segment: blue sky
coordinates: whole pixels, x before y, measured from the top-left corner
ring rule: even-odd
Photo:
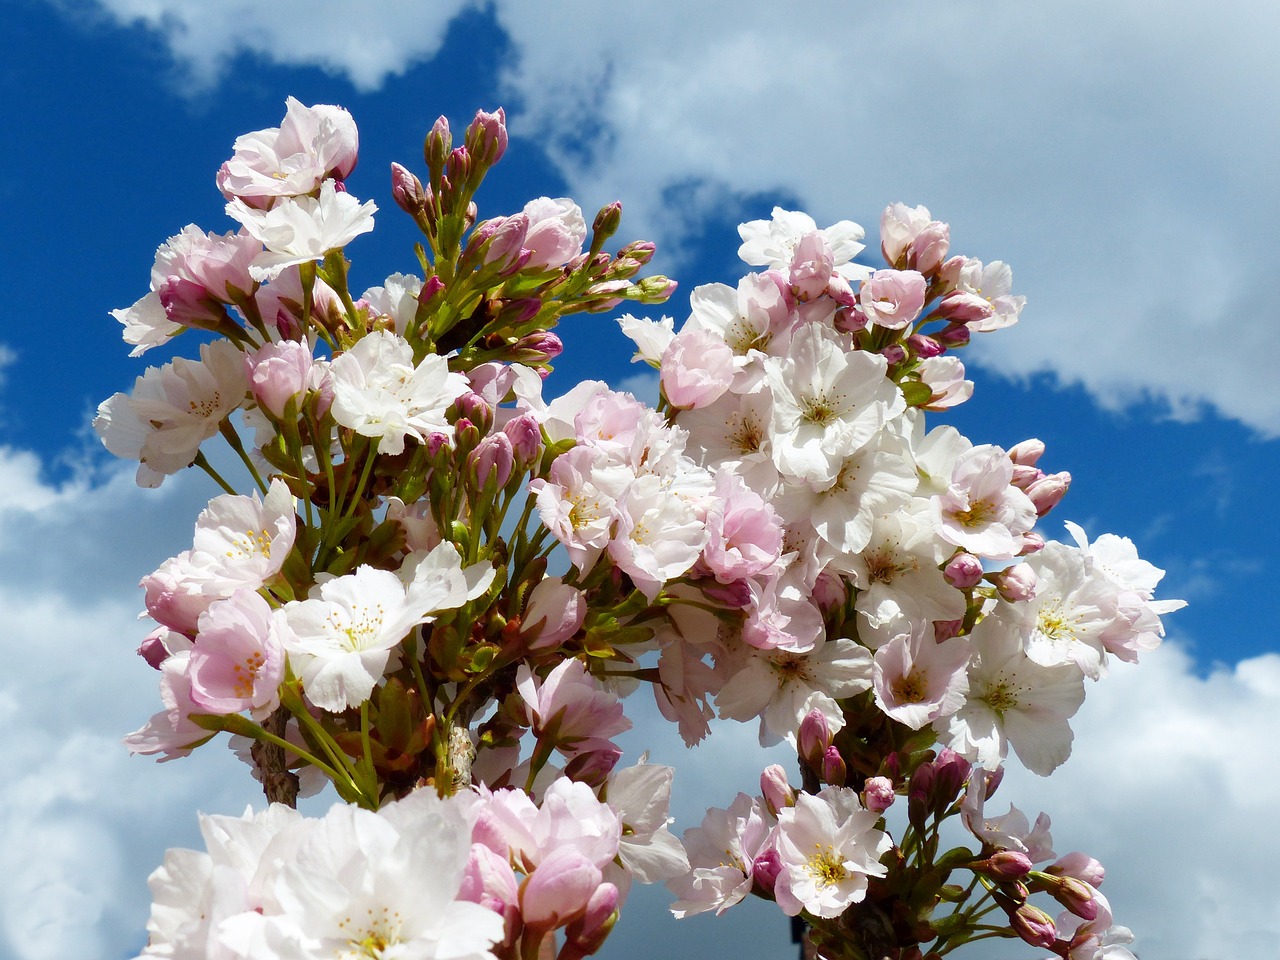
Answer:
[[[1274,159],[1280,143],[1280,14],[1271,2],[1165,3],[1158,22],[1140,2],[1091,0],[1052,10],[1012,3],[841,4],[801,22],[764,3],[649,4],[635,13],[600,4],[439,3],[430,19],[410,0],[378,4],[151,0],[7,0],[6,58],[0,68],[8,146],[1,189],[0,277],[10,292],[8,321],[0,330],[0,587],[8,615],[0,710],[14,765],[0,791],[0,842],[32,869],[0,878],[0,957],[116,959],[137,948],[148,902],[144,880],[166,846],[195,843],[193,810],[237,811],[257,799],[240,767],[219,752],[159,767],[124,756],[116,741],[154,711],[154,676],[131,655],[140,635],[138,578],[187,545],[196,512],[213,491],[197,476],[141,493],[86,429],[97,403],[140,375],[108,313],[144,294],[154,248],[188,223],[229,231],[212,177],[239,133],[279,124],[286,96],[347,106],[361,129],[361,160],[348,188],[381,207],[375,232],[351,244],[357,290],[412,266],[413,228],[389,199],[388,163],[420,164],[421,137],[439,113],[463,124],[477,108],[507,107],[514,142],[481,198],[481,216],[510,212],[537,194],[574,196],[587,211],[621,198],[625,212],[619,238],[658,241],[657,267],[682,282],[667,310],[682,322],[693,286],[737,278],[735,226],[781,203],[807,209],[822,225],[849,217],[873,231],[886,202],[923,203],[952,226],[953,250],[1013,264],[1016,291],[1029,297],[1021,325],[968,351],[977,395],[952,420],[977,443],[1044,439],[1048,469],[1072,471],[1075,485],[1056,516],[1133,537],[1145,557],[1168,571],[1161,594],[1192,602],[1170,620],[1167,645],[1093,691],[1077,722],[1077,755],[1047,783],[1012,774],[1007,799],[1053,813],[1060,852],[1081,847],[1103,858],[1116,917],[1135,928],[1143,960],[1273,957],[1280,903],[1270,872],[1280,847],[1266,820],[1280,809],[1275,736],[1280,717],[1280,647],[1270,621],[1277,526],[1265,487],[1280,468],[1280,382],[1271,367],[1277,324],[1271,242],[1280,207]],[[679,763],[677,817],[691,826],[700,806],[724,804],[759,771],[750,731],[730,727],[692,756],[646,725],[657,758]],[[647,927],[675,950],[775,957],[786,934],[764,910],[751,923],[661,922],[660,894],[626,917],[605,956],[637,955]],[[572,319],[553,390],[589,374],[621,384],[638,372],[611,320]]]

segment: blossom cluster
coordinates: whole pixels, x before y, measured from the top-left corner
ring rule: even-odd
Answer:
[[[219,235],[190,225],[158,248],[146,295],[115,315],[135,356],[196,332],[199,359],[172,358],[100,405],[95,426],[110,451],[135,462],[143,487],[197,465],[223,490],[198,517],[191,546],[142,580],[153,627],[138,651],[159,674],[161,709],[125,742],[134,753],[179,758],[226,731],[275,805],[260,815],[203,820],[208,852],[174,851],[155,875],[149,957],[532,957],[549,950],[572,960],[600,949],[633,883],[669,882],[677,915],[725,910],[752,893],[803,919],[824,956],[921,958],[992,936],[1016,937],[1074,959],[1129,956],[1098,887],[1103,870],[1082,853],[1051,861],[1046,827],[982,814],[1009,753],[1045,776],[1066,759],[1087,682],[1159,645],[1162,615],[1182,604],[1154,598],[1161,575],[1126,539],[1067,526],[1072,544],[1048,541],[1037,525],[1067,493],[1070,474],[1042,470],[1043,443],[979,444],[925,419],[965,401],[974,388],[956,354],[974,336],[1016,323],[1023,308],[1008,266],[950,254],[950,228],[923,208],[891,204],[880,219],[882,270],[862,264],[864,230],[847,220],[821,230],[807,215],[781,210],[741,227],[744,279],[694,289],[686,323],[624,315],[619,323],[660,379],[657,407],[594,380],[544,398],[544,378],[564,346],[552,329],[567,314],[666,301],[675,284],[642,272],[655,250],[645,241],[604,252],[621,219],[615,203],[588,222],[571,199],[536,198],[517,213],[480,220],[475,194],[509,145],[503,111],[476,114],[459,145],[442,117],[424,141],[425,180],[393,163],[390,194],[422,232],[418,275],[397,273],[355,295],[345,248],[373,226],[377,206],[350,193],[359,137],[345,109],[290,102],[281,126],[240,137],[215,179],[239,230]],[[644,763],[619,768],[626,696],[643,684],[690,746],[709,736],[715,717],[759,724],[761,742],[789,742],[801,767],[798,788],[779,767],[679,841],[667,829],[672,770]],[[255,489],[240,494],[204,453],[213,436],[224,440]],[[297,796],[331,784],[342,802],[319,821],[290,812]],[[939,827],[958,816],[979,846],[939,853]],[[895,837],[882,814],[905,796],[909,823]],[[1030,901],[1038,894],[1067,909],[1056,922]]]

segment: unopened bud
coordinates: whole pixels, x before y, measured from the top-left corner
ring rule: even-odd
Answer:
[[[466,133],[465,141],[470,152],[480,166],[488,167],[497,163],[504,154],[508,144],[508,135],[505,122],[505,111],[500,106],[494,114],[478,110]]]
[[[794,806],[796,798],[794,789],[790,785],[785,772],[780,765],[772,764],[763,771],[761,777],[761,793],[772,813],[776,816],[779,811],[788,807]]]
[[[836,746],[832,745],[827,748],[823,755],[822,761],[821,778],[823,782],[833,786],[844,786],[847,778],[847,768],[843,757]]]
[[[637,294],[636,299],[649,304],[655,304],[665,302],[675,291],[677,287],[677,282],[662,275],[642,278],[635,286]]]
[[[1043,911],[1033,905],[1024,903],[1010,915],[1010,926],[1019,937],[1032,946],[1047,949],[1052,947],[1057,939],[1057,932],[1053,920]]]
[[[1095,888],[1100,887],[1105,877],[1105,869],[1099,861],[1081,852],[1072,852],[1060,858],[1053,864],[1044,870],[1048,874],[1061,877],[1066,876],[1071,876]]]
[[[1038,439],[1032,438],[1023,441],[1013,446],[1008,452],[1010,459],[1016,464],[1028,466],[1035,466],[1045,451],[1045,444]]]
[[[946,621],[934,621],[933,628],[934,638],[937,643],[941,643],[956,636],[960,635],[964,625],[963,619]]]
[[[504,425],[503,431],[511,441],[515,464],[522,469],[533,463],[541,452],[542,438],[540,426],[536,418],[531,414],[522,414],[513,418]]]
[[[465,418],[477,427],[482,434],[487,434],[492,424],[494,414],[492,405],[482,396],[474,392],[467,392],[458,397],[455,403],[458,416]]]
[[[1027,563],[1018,563],[993,575],[994,583],[1001,598],[1011,603],[1025,602],[1034,598],[1038,581],[1035,571]]]
[[[944,576],[949,584],[959,590],[967,590],[977,585],[982,579],[984,572],[980,559],[972,554],[963,551],[958,553],[949,560],[943,570]]]
[[[1009,850],[1000,850],[983,860],[969,864],[972,870],[1003,881],[1019,880],[1027,875],[1032,869],[1033,863],[1025,853]]]
[[[1099,911],[1099,906],[1091,886],[1073,877],[1062,877],[1054,890],[1050,890],[1051,895],[1068,911],[1086,921],[1091,921],[1097,918]]]
[[[474,476],[479,489],[483,490],[492,478],[497,489],[504,488],[512,473],[513,461],[511,442],[505,433],[499,432],[485,437],[471,453],[468,458],[468,465]]]
[[[782,864],[781,857],[776,848],[770,846],[761,852],[753,861],[751,867],[751,875],[754,882],[767,894],[772,897],[777,878],[782,871]]]
[[[148,665],[157,670],[161,669],[163,662],[171,655],[161,639],[161,634],[166,632],[165,628],[161,628],[145,638],[137,649],[137,653],[143,658]]]
[[[1031,484],[1026,491],[1027,495],[1035,506],[1038,516],[1044,517],[1062,498],[1069,488],[1071,481],[1071,475],[1065,471],[1047,475]]]
[[[429,171],[433,183],[438,181],[443,172],[452,147],[452,138],[447,118],[441,115],[435,122],[424,141],[424,159]]]
[[[827,718],[821,710],[814,708],[802,719],[798,733],[798,753],[807,765],[817,773],[821,768],[825,750],[832,744],[832,736]]]
[[[907,352],[905,348],[900,344],[895,343],[887,346],[880,351],[880,355],[884,357],[890,365],[897,364],[906,358]]]
[[[1045,541],[1042,536],[1033,532],[1029,532],[1022,535],[1022,546],[1017,556],[1027,556],[1036,553],[1043,549],[1045,545]]]
[[[863,803],[866,809],[876,813],[882,813],[890,807],[896,798],[893,782],[889,778],[882,776],[876,776],[867,779],[864,785],[863,796]]]
[[[910,244],[907,251],[907,263],[909,267],[927,275],[937,271],[943,263],[949,248],[949,224],[938,221],[931,221],[921,231]]]
[[[980,296],[961,291],[957,291],[944,296],[937,309],[938,317],[962,324],[988,320],[993,314],[993,308],[990,302]]]
[[[650,241],[633,241],[620,249],[617,254],[618,259],[626,258],[643,266],[651,261],[656,251],[656,244]]]
[[[593,249],[598,250],[605,240],[615,234],[620,225],[622,206],[621,202],[615,201],[601,208],[593,222],[593,238],[592,245]]]
[[[391,163],[392,191],[393,198],[399,207],[416,219],[423,214],[427,203],[427,196],[421,181],[410,171],[398,163]]]
[[[965,346],[971,341],[971,332],[967,326],[961,323],[950,325],[932,335],[939,343],[948,348]]]
[[[912,353],[922,359],[927,359],[941,355],[946,352],[946,348],[936,340],[931,337],[921,334],[913,334],[907,338],[906,342]]]
[[[524,250],[523,246],[528,232],[528,217],[522,213],[496,221],[487,221],[494,224],[483,254],[483,263],[490,265],[496,265],[505,273],[513,273],[529,260],[529,252]]]

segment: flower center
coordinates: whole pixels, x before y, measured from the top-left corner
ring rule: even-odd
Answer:
[[[815,843],[815,852],[807,861],[806,868],[818,887],[825,887],[834,886],[847,879],[849,875],[842,860],[836,855],[833,847],[829,845],[824,847]]]
[[[915,704],[926,701],[928,697],[924,678],[917,674],[913,673],[898,678],[890,684],[891,692],[899,703]]]
[[[988,500],[979,500],[967,510],[957,512],[952,515],[956,522],[967,528],[981,527],[989,522],[995,512],[994,505]]]

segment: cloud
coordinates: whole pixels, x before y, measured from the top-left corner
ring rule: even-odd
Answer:
[[[617,5],[572,0],[549,7],[499,1],[486,6],[512,40],[504,78],[515,131],[538,138],[586,208],[621,196],[631,225],[676,251],[711,218],[767,215],[763,202],[740,210],[744,198],[788,196],[826,223],[851,216],[874,230],[880,209],[892,199],[925,204],[952,224],[956,251],[1014,264],[1016,289],[1030,297],[1023,324],[972,351],[981,362],[1016,378],[1043,371],[1086,387],[1105,406],[1155,402],[1170,416],[1192,420],[1210,406],[1270,437],[1280,433],[1280,399],[1252,358],[1279,318],[1259,279],[1270,275],[1270,226],[1280,215],[1280,189],[1271,173],[1280,138],[1280,68],[1270,40],[1280,31],[1280,7],[1263,0],[1223,0],[1208,17],[1192,0],[1169,0],[1157,18],[1138,0],[1087,0],[1073,5],[990,3],[833,5],[818,15],[795,17],[764,1]],[[374,5],[238,1],[199,5],[170,0],[95,0],[107,17],[157,32],[198,84],[212,85],[240,53],[343,75],[361,92],[373,89],[438,52],[451,18],[482,4],[455,0],[424,15],[411,0]],[[731,252],[735,237],[712,239]]]
[[[212,88],[224,76],[237,56],[248,55],[283,66],[317,67],[331,74],[345,76],[358,91],[376,90],[389,77],[401,75],[414,64],[435,56],[454,17],[479,5],[478,0],[438,0],[428,9],[414,0],[382,0],[374,5],[330,0],[274,0],[268,4],[251,0],[221,0],[217,3],[190,3],[178,0],[53,0],[54,4],[80,13],[93,8],[119,26],[140,26],[159,35],[183,71],[185,82],[197,91]]]

